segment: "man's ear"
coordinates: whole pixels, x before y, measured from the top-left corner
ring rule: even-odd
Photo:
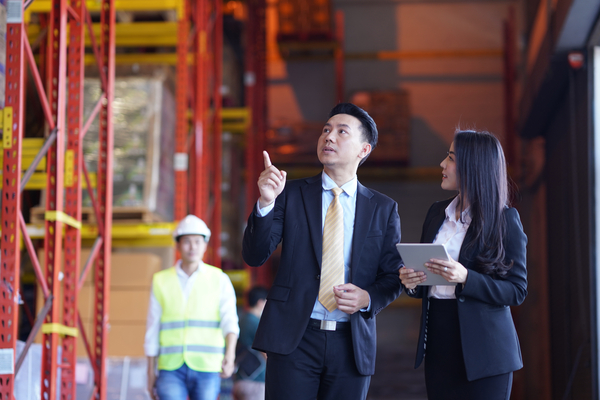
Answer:
[[[359,156],[360,159],[362,159],[369,155],[371,151],[371,146],[368,142],[364,142],[362,145],[361,151],[358,156]]]

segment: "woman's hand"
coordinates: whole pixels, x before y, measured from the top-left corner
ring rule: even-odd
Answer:
[[[460,263],[454,260],[450,256],[450,260],[447,261],[438,259],[431,259],[429,263],[425,263],[425,265],[430,272],[440,275],[449,282],[465,284],[468,274],[468,270]]]
[[[416,272],[412,269],[403,267],[399,271],[399,277],[403,285],[408,289],[414,289],[419,284],[426,280],[426,276],[424,272],[420,271]]]

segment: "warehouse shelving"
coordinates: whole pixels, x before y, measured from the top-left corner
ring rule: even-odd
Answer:
[[[1,247],[2,295],[0,307],[0,359],[9,360],[0,364],[0,397],[13,398],[16,356],[21,245],[27,249],[46,302],[26,343],[31,344],[38,330],[43,331],[42,399],[56,399],[58,391],[63,399],[75,399],[76,335],[82,335],[94,372],[94,399],[106,399],[106,368],[111,247],[122,245],[145,245],[158,246],[170,244],[174,222],[127,225],[112,224],[112,174],[113,136],[111,103],[114,95],[115,65],[119,63],[151,63],[177,65],[176,99],[175,188],[174,215],[175,222],[189,212],[199,215],[209,223],[214,232],[208,261],[219,266],[220,230],[221,182],[221,130],[244,132],[250,156],[246,162],[246,182],[255,182],[261,164],[252,145],[264,138],[265,95],[264,46],[264,0],[248,0],[250,19],[248,53],[246,109],[221,109],[220,95],[222,34],[222,3],[217,0],[94,0],[8,1],[6,80],[5,107],[2,111],[2,234]],[[24,122],[25,64],[30,68],[43,106],[48,134],[45,139],[25,138]],[[90,270],[94,262],[95,302],[93,333],[88,338],[77,310],[78,291]],[[22,189],[46,189],[46,220],[44,225],[25,225],[21,207]],[[97,64],[103,92],[90,116],[83,116],[83,81],[85,64]],[[99,160],[96,174],[88,173],[83,158],[82,139],[92,119],[99,118]],[[116,23],[116,10],[129,12],[166,11],[176,15],[177,21],[129,23]],[[97,225],[81,224],[81,190],[88,190],[93,200]],[[173,53],[117,54],[116,47],[176,47]],[[90,258],[83,268],[79,260],[82,240],[93,242]],[[40,266],[32,239],[44,239],[44,272]],[[248,185],[248,207],[256,200],[255,185]],[[40,14],[40,25],[29,24],[32,14]],[[35,53],[28,41],[39,43],[39,55]],[[93,55],[85,54],[85,47],[94,49]],[[99,21],[92,24],[91,12]]]

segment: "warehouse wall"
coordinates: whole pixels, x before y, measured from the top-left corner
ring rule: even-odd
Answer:
[[[571,72],[571,91],[566,91],[557,109],[551,114],[555,116],[544,133],[546,140],[546,155],[545,180],[547,187],[548,258],[551,340],[552,374],[552,390],[554,399],[583,399],[592,398],[592,370],[593,362],[591,333],[596,330],[590,324],[590,292],[594,274],[591,255],[594,250],[591,246],[592,212],[591,158],[590,145],[591,138],[589,122],[588,83],[587,72],[583,70],[579,72]]]
[[[432,147],[445,153],[457,126],[489,130],[503,136],[503,108],[502,57],[498,55],[486,57],[439,57],[385,61],[373,60],[346,60],[345,93],[347,98],[357,91],[404,89],[408,91],[411,114],[412,166],[436,166],[440,161],[439,156],[431,154]],[[436,2],[380,2],[337,0],[333,6],[345,12],[345,50],[348,55],[381,51],[397,51],[502,50],[502,25],[513,2],[487,1],[452,3]],[[298,60],[289,62],[281,58],[276,42],[277,12],[275,4],[268,8],[268,80],[269,110],[268,119],[270,126],[303,121],[322,122],[335,100],[334,92],[335,76],[333,61]]]

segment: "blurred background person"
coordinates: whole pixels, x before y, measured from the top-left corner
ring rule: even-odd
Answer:
[[[265,397],[265,384],[266,354],[252,349],[252,345],[261,316],[266,303],[267,289],[261,286],[254,286],[247,294],[248,309],[240,318],[240,335],[238,343],[238,354],[236,358],[237,371],[235,375],[235,381],[233,389],[233,393],[235,400],[263,400]]]
[[[221,378],[230,378],[234,370],[236,345],[239,331],[235,292],[229,277],[220,269],[204,263],[203,259],[211,233],[204,221],[194,215],[187,215],[178,225],[173,234],[181,259],[172,267],[154,274],[149,306],[144,348],[148,362],[148,390],[153,399],[168,400],[216,400],[220,392]]]

